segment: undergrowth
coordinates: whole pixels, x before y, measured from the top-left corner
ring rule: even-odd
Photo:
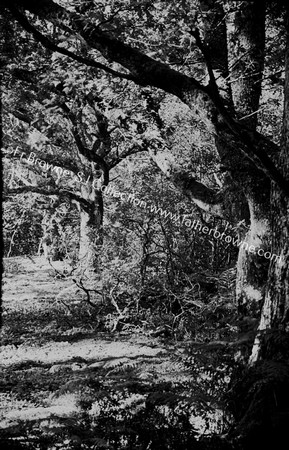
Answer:
[[[84,297],[56,299],[57,294],[66,284],[49,269],[49,273],[44,271],[37,273],[37,282],[29,281],[29,273],[23,285],[29,296],[29,284],[33,284],[39,298],[21,304],[15,295],[4,307],[3,349],[14,346],[16,350],[50,345],[56,349],[58,344],[68,343],[75,346],[85,340],[92,342],[104,337],[111,342],[139,336],[152,346],[163,346],[165,355],[151,358],[143,356],[114,358],[101,361],[91,361],[81,356],[57,363],[24,360],[2,367],[0,387],[3,407],[9,421],[10,410],[18,411],[20,417],[2,427],[0,439],[3,448],[64,449],[108,449],[127,450],[131,449],[196,450],[226,449],[250,450],[250,445],[276,441],[276,436],[283,436],[288,420],[289,389],[288,348],[288,336],[277,332],[272,336],[264,335],[260,361],[255,367],[248,367],[246,363],[255,334],[256,322],[244,318],[240,321],[231,294],[216,290],[212,293],[212,279],[208,285],[210,291],[180,286],[178,292],[166,288],[154,290],[154,286],[135,297],[125,291],[124,287],[111,298],[107,289],[101,301],[91,306]],[[9,276],[26,275],[20,261],[5,266]],[[41,291],[41,281],[44,276],[54,284],[54,294]],[[22,412],[29,414],[23,420]],[[67,407],[67,416],[62,414]]]

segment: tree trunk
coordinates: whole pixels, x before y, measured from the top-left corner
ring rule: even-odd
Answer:
[[[269,330],[285,332],[289,332],[289,200],[274,183],[272,187],[271,203],[272,225],[272,248],[271,252],[278,256],[277,258],[272,258],[270,264],[265,299],[257,335],[254,344],[250,360],[251,364],[255,362],[262,357],[267,357],[266,352],[262,351],[262,335]],[[285,177],[289,175],[289,8],[287,11],[287,44],[285,58],[285,75],[283,128],[281,152],[278,159],[278,164],[280,169]]]
[[[61,243],[61,239],[59,233],[58,225],[56,219],[55,212],[58,205],[54,203],[53,207],[52,204],[45,212],[41,223],[42,229],[42,235],[41,244],[43,252],[45,258],[50,261],[54,261],[62,259],[64,255],[60,252]]]
[[[103,204],[101,191],[94,189],[90,182],[89,185],[82,184],[81,189],[81,196],[88,204],[79,204],[80,222],[79,251],[78,276],[82,277],[87,282],[93,282],[100,275],[100,257],[103,241]]]
[[[257,1],[249,1],[244,4],[234,1],[226,3],[227,39],[232,97],[236,115],[249,130],[255,132],[257,125],[257,114],[261,92],[261,83],[264,64],[265,34],[265,6],[263,2]],[[268,209],[268,205],[270,193],[270,183],[257,171],[251,171],[243,177],[233,172],[234,177],[243,191],[247,201],[250,214],[249,229],[246,235],[242,237],[243,243],[240,247],[237,264],[236,296],[239,312],[243,315],[259,316],[264,299],[265,291],[264,286],[266,282],[269,263],[264,254],[268,256],[270,227]],[[242,170],[239,163],[237,171]]]
[[[203,120],[210,120],[216,137],[216,144],[222,164],[229,174],[222,193],[215,194],[178,169],[171,156],[161,152],[150,151],[150,156],[175,185],[179,188],[203,210],[227,220],[234,225],[243,220],[248,221],[249,229],[246,235],[242,237],[243,243],[240,247],[237,266],[236,301],[241,314],[259,317],[264,298],[269,262],[263,255],[269,256],[270,224],[268,205],[270,198],[270,180],[239,151],[244,144],[237,136],[232,136],[232,132],[225,122],[215,115],[208,102],[203,111]],[[255,134],[257,125],[257,112],[259,104],[264,63],[265,33],[265,8],[262,2],[250,1],[245,3],[231,2],[226,4],[226,17],[219,4],[200,1],[203,11],[204,41],[209,51],[211,66],[216,76],[224,94],[223,98],[232,116],[236,116],[247,129]],[[197,101],[188,94],[182,98],[194,111]],[[214,27],[214,33],[210,32],[215,23],[224,24],[226,19],[227,33],[223,26]],[[230,77],[229,84],[224,84],[229,72]],[[196,112],[200,116],[200,103]]]
[[[270,224],[266,214],[262,210],[259,204],[252,200],[249,201],[250,217],[250,226],[248,231],[242,238],[242,243],[240,247],[237,264],[236,295],[239,313],[243,315],[249,315],[256,318],[259,318],[264,299],[269,261],[264,255],[269,256],[268,250],[270,249]]]

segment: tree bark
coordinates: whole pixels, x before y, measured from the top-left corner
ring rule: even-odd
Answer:
[[[263,256],[270,250],[270,224],[268,216],[260,205],[252,200],[249,200],[250,220],[250,226],[248,232],[242,237],[243,243],[240,247],[237,264],[236,293],[236,297],[239,313],[244,316],[248,315],[252,317],[259,318],[264,299],[267,276],[269,264],[269,260]],[[257,249],[251,252],[249,247]]]
[[[229,76],[232,99],[236,116],[249,130],[256,133],[258,111],[261,92],[262,77],[264,66],[265,40],[265,3],[258,0],[247,2],[243,4],[235,1],[226,3],[227,44],[229,61]],[[248,167],[245,178],[234,172],[234,177],[243,191],[248,204],[250,215],[249,231],[243,238],[245,244],[240,248],[237,265],[236,296],[239,312],[244,315],[251,315],[259,317],[265,294],[264,286],[266,282],[269,263],[264,257],[259,255],[258,252],[264,255],[270,249],[270,220],[268,206],[270,195],[270,181],[264,177],[262,173]],[[250,246],[255,246],[256,252],[250,252]]]
[[[196,180],[192,175],[184,170],[179,166],[177,166],[176,161],[172,158],[170,153],[163,151],[157,151],[153,149],[149,149],[149,154],[152,160],[158,167],[176,187],[179,190],[188,198],[203,210],[217,217],[229,220],[224,203],[225,199],[222,193],[210,188]]]
[[[270,264],[265,299],[262,311],[260,323],[258,329],[258,333],[255,340],[250,360],[251,365],[261,357],[267,357],[262,351],[262,336],[269,330],[275,330],[283,332],[289,332],[289,201],[275,184],[273,184],[271,198],[272,248],[271,252],[277,256],[277,258],[272,258]],[[278,159],[278,165],[284,176],[289,176],[289,9],[287,5],[287,20],[286,18],[287,42],[285,56],[285,74],[284,97],[284,110],[281,152]]]
[[[80,216],[79,256],[77,275],[83,277],[88,282],[92,282],[100,273],[100,257],[103,241],[103,207],[102,192],[94,189],[91,183],[88,185],[81,185],[81,196],[89,203],[89,207],[85,207],[81,204],[78,205]]]
[[[42,227],[42,235],[41,244],[43,251],[44,257],[49,261],[62,260],[65,255],[61,248],[63,245],[60,232],[61,222],[57,216],[57,208],[60,203],[59,199],[55,201],[50,201],[50,205],[46,209],[44,213],[41,225]]]

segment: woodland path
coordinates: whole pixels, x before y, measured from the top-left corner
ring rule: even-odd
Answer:
[[[63,304],[58,295],[64,288],[69,294],[69,281],[58,278],[49,264],[41,258],[11,258],[4,260],[3,299],[3,319],[2,342],[0,350],[0,397],[1,401],[0,418],[0,437],[8,442],[32,442],[36,449],[41,442],[45,448],[76,448],[82,443],[91,448],[110,448],[104,432],[101,428],[98,436],[93,425],[105,415],[106,422],[121,411],[122,421],[146,408],[150,396],[190,395],[190,370],[184,361],[184,349],[160,339],[152,338],[149,334],[132,332],[108,333],[98,332],[95,324],[90,318],[87,306],[83,307],[83,298],[71,295]],[[193,409],[188,409],[192,424],[204,432],[204,422],[193,418]],[[57,270],[63,270],[63,263],[53,263]],[[55,447],[49,447],[48,442],[54,442]],[[65,307],[69,300],[70,308]]]

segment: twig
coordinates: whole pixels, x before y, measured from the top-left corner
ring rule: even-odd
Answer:
[[[94,308],[97,308],[97,305],[96,305],[91,301],[90,296],[90,292],[95,292],[100,293],[99,291],[92,289],[87,289],[83,284],[82,279],[81,281],[80,279],[78,283],[76,279],[72,279],[72,280],[76,285],[76,286],[84,291],[87,297],[88,298],[86,300],[88,304]]]

